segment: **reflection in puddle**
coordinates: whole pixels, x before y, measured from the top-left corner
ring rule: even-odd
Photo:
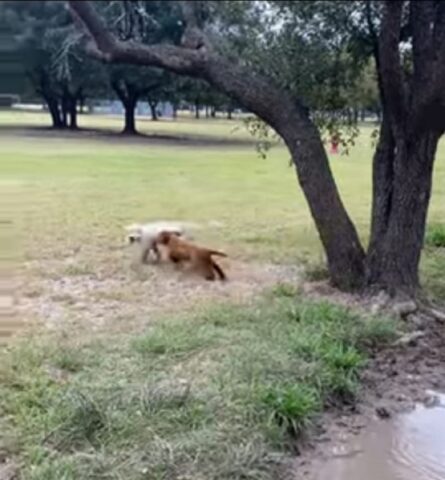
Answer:
[[[369,428],[364,435],[357,438],[355,444],[350,445],[350,451],[355,452],[354,455],[339,456],[334,451],[334,457],[327,461],[316,476],[317,480],[445,480],[445,395],[441,395],[437,405],[431,409],[420,405],[411,413],[398,416],[391,420],[378,422]]]

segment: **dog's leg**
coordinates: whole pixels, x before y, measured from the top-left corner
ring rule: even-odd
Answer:
[[[215,275],[211,261],[210,257],[202,257],[204,258],[196,257],[192,263],[194,271],[209,281],[215,281]]]
[[[148,256],[150,252],[151,248],[151,246],[149,245],[145,245],[141,246],[141,263],[144,264],[148,263]]]
[[[159,263],[161,259],[161,254],[158,247],[156,242],[153,242],[151,246],[152,249],[154,253],[156,258],[156,262]]]
[[[220,280],[224,281],[228,279],[227,278],[224,272],[220,266],[213,260],[211,260],[212,266],[213,268],[217,273],[220,279]]]
[[[215,279],[215,275],[213,269],[209,268],[205,275],[205,279],[209,281],[214,281]]]
[[[176,270],[178,270],[182,269],[182,260],[176,256],[171,252],[170,252],[168,257],[169,259],[173,264]]]

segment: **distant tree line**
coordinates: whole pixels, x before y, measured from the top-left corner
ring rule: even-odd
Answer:
[[[216,117],[217,112],[224,112],[230,120],[236,104],[202,80],[183,77],[156,68],[121,65],[107,65],[89,58],[78,48],[72,46],[76,33],[73,29],[71,17],[63,2],[45,1],[5,1],[0,3],[0,14],[2,24],[7,25],[8,47],[8,57],[12,60],[2,64],[2,76],[8,78],[8,85],[3,82],[3,93],[16,93],[26,100],[41,100],[51,117],[52,127],[59,129],[67,128],[78,129],[77,114],[99,99],[118,99],[124,108],[124,134],[137,134],[135,116],[138,102],[146,101],[149,106],[152,120],[157,121],[160,102],[169,102],[175,118],[180,107],[191,108],[198,119],[203,111],[207,118]]]

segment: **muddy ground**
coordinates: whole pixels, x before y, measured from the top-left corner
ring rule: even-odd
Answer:
[[[445,323],[443,318],[438,319],[417,311],[405,316],[401,321],[407,332],[403,341],[373,354],[362,377],[362,387],[357,403],[350,406],[335,406],[324,413],[304,443],[299,456],[291,465],[289,477],[295,480],[318,480],[318,474],[321,465],[334,458],[352,457],[358,453],[354,449],[353,437],[360,434],[375,421],[385,422],[395,415],[412,410],[417,402],[431,407],[436,398],[427,391],[445,392]],[[353,305],[362,310],[372,310],[375,303],[369,298],[337,293],[325,284],[306,287],[309,294],[318,298],[326,297],[343,304]],[[387,312],[382,313],[392,314],[390,306]]]

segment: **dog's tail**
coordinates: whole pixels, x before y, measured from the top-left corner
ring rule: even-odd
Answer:
[[[223,252],[222,252],[215,250],[208,250],[209,254],[212,256],[228,257],[228,255]]]

